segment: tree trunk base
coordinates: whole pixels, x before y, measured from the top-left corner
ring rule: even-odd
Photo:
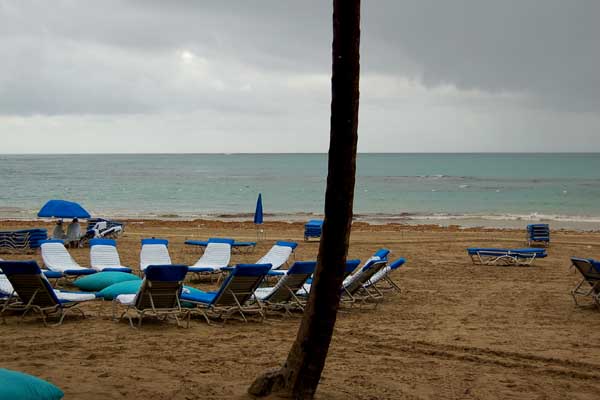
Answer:
[[[273,393],[283,392],[286,387],[287,380],[286,379],[283,368],[277,368],[268,370],[261,375],[257,377],[248,390],[248,394],[258,397],[266,397]]]

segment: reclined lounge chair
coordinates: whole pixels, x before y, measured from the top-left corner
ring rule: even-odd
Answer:
[[[535,260],[541,258],[545,258],[547,254],[545,249],[533,248],[510,249],[496,248],[468,248],[467,252],[474,264],[483,265],[532,265]]]
[[[41,253],[45,266],[51,271],[59,272],[68,278],[74,278],[81,275],[89,275],[97,272],[95,269],[85,268],[79,265],[71,256],[61,240],[47,240],[41,242]]]
[[[367,288],[374,286],[381,290],[393,290],[401,293],[401,288],[391,279],[390,274],[401,266],[405,264],[406,260],[404,258],[400,258],[388,264],[373,276],[364,286]],[[387,283],[386,287],[381,285],[382,283]]]
[[[142,322],[144,315],[150,315],[167,318],[173,316],[176,320],[179,327],[180,323],[179,317],[189,312],[182,309],[180,302],[180,297],[182,290],[184,280],[187,273],[187,266],[179,265],[165,265],[161,266],[151,265],[145,269],[145,275],[139,290],[136,294],[123,294],[116,297],[113,301],[113,320],[115,320],[117,303],[126,307],[119,319],[124,317],[128,318],[131,327],[135,327],[130,313],[134,313],[138,319],[138,323],[137,328],[141,327]],[[188,327],[189,325],[189,314],[188,316]]]
[[[221,318],[225,320],[229,318],[234,314],[239,314],[244,322],[247,322],[246,314],[251,313],[258,313],[263,320],[264,318],[261,302],[255,302],[248,304],[250,299],[254,296],[255,291],[264,279],[266,275],[271,268],[271,264],[239,264],[232,268],[228,276],[223,282],[217,292],[202,293],[198,294],[192,293],[183,293],[181,297],[182,301],[188,302],[197,305],[195,311],[199,311],[204,317],[209,324],[210,322],[209,317],[214,317]]]
[[[132,273],[131,269],[122,265],[120,259],[116,246],[116,241],[112,239],[92,239],[90,242],[90,263],[92,268],[97,271],[114,271]]]
[[[296,295],[313,273],[317,263],[314,261],[305,262],[297,261],[288,269],[286,274],[281,277],[275,286],[271,287],[261,287],[256,289],[255,296],[258,301],[264,303],[267,309],[278,310],[282,309],[289,315],[291,310],[296,309],[303,311],[305,300]]]
[[[61,291],[53,289],[35,261],[0,261],[0,266],[14,290],[10,297],[18,296],[18,301],[5,302],[0,313],[2,314],[6,311],[23,311],[23,316],[31,310],[40,314],[46,327],[47,325],[46,317],[53,316],[58,318],[56,325],[60,325],[67,314],[71,311],[78,311],[85,319],[85,314],[78,308],[79,302],[97,299],[94,293],[71,292]]]
[[[276,270],[280,269],[283,265],[287,265],[288,260],[293,253],[297,246],[296,242],[277,241],[267,253],[255,263],[260,264],[272,264],[272,270]]]
[[[579,305],[578,301],[578,297],[590,297],[599,308],[600,306],[600,263],[592,259],[587,259],[572,257],[571,259],[572,265],[579,271],[582,276],[582,280],[577,285],[571,292],[573,298],[576,305]]]
[[[347,260],[343,278],[344,278],[344,281],[353,273],[360,264],[360,260],[356,259]],[[309,295],[311,289],[312,283],[312,278],[309,278],[300,290],[298,290],[297,295],[305,297]]]
[[[375,302],[375,307],[382,298],[383,300],[383,294],[375,285],[370,284],[370,280],[379,272],[387,266],[387,262],[383,260],[372,260],[368,262],[354,273],[346,278],[343,283],[342,290],[341,304],[348,304],[353,305],[359,302],[361,306],[370,301]]]
[[[195,264],[189,267],[188,272],[199,275],[204,274],[220,274],[223,268],[228,267],[231,256],[231,247],[233,243],[233,239],[211,238],[203,254]]]

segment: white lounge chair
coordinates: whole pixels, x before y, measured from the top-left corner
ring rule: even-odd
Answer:
[[[82,275],[89,275],[97,272],[96,270],[89,268],[85,268],[79,265],[71,256],[61,240],[47,240],[41,242],[41,253],[45,266],[51,271],[59,272],[68,277],[76,277]]]
[[[168,249],[168,240],[162,239],[148,238],[150,239],[142,239],[142,244],[140,256],[140,268],[143,273],[149,265],[168,265],[172,264]]]
[[[131,269],[125,266],[121,265],[120,257],[117,251],[115,240],[109,239],[92,239],[90,242],[90,263],[92,268],[98,271],[114,271],[132,273]]]
[[[188,272],[196,274],[207,274],[221,273],[223,268],[228,267],[231,256],[231,251],[233,240],[229,239],[210,238],[208,244],[204,252],[198,261],[193,265],[189,267]]]
[[[287,265],[288,260],[294,251],[297,246],[296,242],[277,241],[267,253],[260,259],[255,264],[272,264],[272,270],[276,270],[280,269],[283,265]]]

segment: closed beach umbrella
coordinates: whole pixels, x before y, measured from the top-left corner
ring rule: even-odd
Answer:
[[[59,218],[82,218],[87,219],[91,217],[89,213],[78,203],[62,200],[49,200],[41,209],[38,213],[38,217]]]
[[[254,223],[258,225],[263,223],[263,215],[262,196],[260,192],[257,199],[255,214],[254,215]]]

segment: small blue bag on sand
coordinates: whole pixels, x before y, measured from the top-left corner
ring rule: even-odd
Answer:
[[[63,398],[64,394],[59,388],[52,384],[39,378],[19,372],[0,368],[0,399],[13,400],[58,400]]]

